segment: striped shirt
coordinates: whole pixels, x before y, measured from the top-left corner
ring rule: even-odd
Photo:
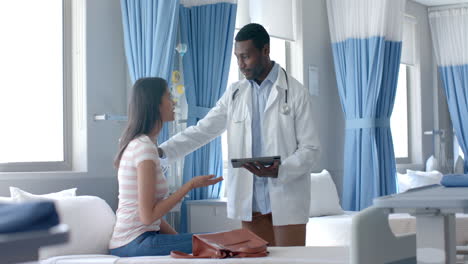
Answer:
[[[168,192],[168,184],[162,172],[156,146],[146,134],[132,140],[122,154],[118,171],[119,197],[118,208],[116,214],[117,218],[112,237],[108,248],[113,249],[126,245],[145,232],[150,231],[159,231],[161,220],[159,219],[149,225],[145,225],[140,221],[138,208],[137,167],[141,162],[148,160],[154,161],[156,165],[155,177],[156,179],[156,188],[155,199],[158,201],[166,197]]]

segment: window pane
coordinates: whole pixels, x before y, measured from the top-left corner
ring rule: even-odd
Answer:
[[[407,75],[407,66],[401,63],[399,72],[397,88],[395,102],[391,118],[391,126],[394,148],[396,158],[408,158],[408,137],[409,133],[408,128],[408,98]]]
[[[15,162],[64,161],[63,130],[63,37],[62,0],[39,1],[35,0],[1,0],[0,5],[0,30],[2,37],[0,44],[0,78],[1,82],[0,97],[0,121],[2,125],[0,132],[0,163]]]
[[[270,37],[270,59],[274,61],[279,64],[279,65],[285,69],[286,69],[286,51],[285,40],[280,39],[278,38]]]

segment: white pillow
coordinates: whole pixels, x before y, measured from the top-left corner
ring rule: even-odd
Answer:
[[[397,181],[398,193],[404,192],[411,188],[410,183],[411,185],[410,180],[408,174],[398,173],[397,171]]]
[[[108,254],[108,247],[115,223],[116,217],[113,211],[107,203],[101,198],[94,196],[78,196],[74,197],[65,197],[55,201],[60,218],[62,223],[68,225],[70,229],[70,238],[68,243],[55,246],[44,247],[39,250],[39,259],[44,259],[54,256],[84,254]]]
[[[409,184],[409,188],[414,188],[429,185],[436,184],[440,184],[441,178],[442,180],[443,174],[440,172],[435,170],[427,172],[425,171],[415,171],[407,169],[407,180]]]
[[[10,203],[14,202],[12,198],[10,197],[1,197],[0,195],[0,203]]]
[[[11,197],[14,201],[19,202],[31,200],[37,200],[41,199],[42,200],[46,199],[49,200],[54,200],[59,199],[65,197],[71,197],[76,196],[76,192],[77,188],[74,188],[52,193],[40,195],[32,194],[30,193],[15,187],[10,187],[10,193]]]
[[[323,170],[322,172],[318,173],[311,173],[311,200],[309,214],[310,217],[341,214],[344,212],[341,207],[339,203],[339,199],[336,187],[331,177],[331,176],[327,170]]]
[[[457,174],[464,174],[464,161],[463,157],[459,155],[456,160],[454,167],[454,173]]]
[[[108,247],[115,223],[116,217],[113,211],[107,203],[101,198],[94,196],[73,196],[77,188],[44,195],[31,195],[14,187],[12,195],[14,191],[16,199],[21,199],[21,201],[27,201],[48,199],[52,199],[55,203],[60,219],[60,223],[68,225],[70,232],[70,237],[67,243],[59,245],[43,247],[39,249],[39,259],[43,259],[55,256],[83,254],[108,254]]]
[[[436,159],[434,155],[432,155],[427,159],[426,163],[426,167],[425,170],[429,172],[430,171],[438,170],[439,169],[437,157]]]

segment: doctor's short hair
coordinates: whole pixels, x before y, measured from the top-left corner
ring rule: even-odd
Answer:
[[[270,44],[270,37],[268,33],[262,25],[254,23],[250,23],[241,28],[237,34],[235,38],[235,41],[241,41],[252,40],[256,48],[260,50],[267,44]]]

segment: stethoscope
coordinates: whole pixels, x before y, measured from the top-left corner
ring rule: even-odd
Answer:
[[[285,89],[285,99],[281,107],[281,113],[284,115],[289,115],[290,111],[290,108],[288,104],[288,96],[289,82],[287,72],[283,69],[285,68],[281,68],[283,71],[285,75],[287,87],[287,89]],[[237,88],[233,93],[232,97],[232,101],[234,101],[235,98],[237,93],[239,90],[239,88]],[[252,86],[254,85],[252,84],[251,84]]]

